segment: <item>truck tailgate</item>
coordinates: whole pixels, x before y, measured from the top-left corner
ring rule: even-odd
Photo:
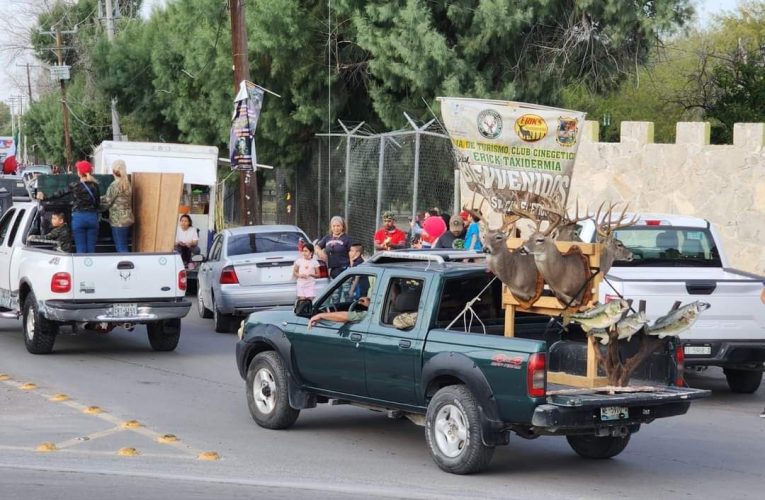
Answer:
[[[548,433],[563,433],[580,432],[589,429],[624,427],[631,428],[633,433],[643,423],[648,423],[656,419],[685,414],[690,406],[692,400],[709,396],[712,391],[687,388],[659,386],[650,391],[621,393],[610,394],[602,390],[592,389],[553,391],[548,392],[547,403],[537,407],[532,417],[532,425]]]
[[[585,389],[569,391],[550,391],[547,397],[547,402],[556,406],[586,408],[599,408],[609,406],[621,406],[652,405],[670,402],[688,401],[711,396],[711,391],[707,390],[679,387],[662,386],[653,388],[653,390],[630,392],[618,392],[611,394],[605,390],[591,389]]]
[[[762,287],[761,281],[721,269],[699,268],[618,268],[610,271],[608,278],[626,298],[647,300],[646,313],[651,321],[667,313],[676,300],[686,303],[697,300],[709,303],[711,307],[701,315],[692,329],[681,334],[682,339],[695,340],[748,340],[765,338],[765,311],[759,298]],[[606,285],[601,287],[601,293],[609,294],[610,288]]]
[[[145,253],[130,253],[128,254],[101,254],[73,255],[73,273],[72,280],[74,299],[85,300],[96,298],[100,300],[127,300],[139,298],[173,298],[183,293],[178,291],[178,273],[181,268],[180,257],[175,254]]]

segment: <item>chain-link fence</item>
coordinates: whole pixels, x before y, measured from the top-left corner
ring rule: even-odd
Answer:
[[[304,230],[310,238],[318,238],[327,233],[331,217],[337,215],[345,218],[351,239],[364,245],[365,252],[372,253],[373,233],[381,224],[381,214],[387,211],[395,212],[399,229],[409,232],[408,220],[433,207],[450,214],[456,211],[455,190],[455,162],[450,141],[434,120],[420,127],[410,119],[411,129],[374,135],[364,130],[363,123],[351,128],[340,122],[342,132],[317,135],[314,143],[311,163],[290,169],[260,170],[262,223],[295,224]],[[239,174],[224,177],[219,187],[219,219],[224,226],[239,225]]]
[[[363,124],[350,128],[341,122],[342,132],[318,135],[312,164],[307,172],[297,174],[295,193],[296,223],[312,237],[319,237],[327,232],[330,218],[335,215],[344,216],[351,239],[363,244],[367,252],[371,253],[374,232],[381,224],[381,214],[387,211],[395,212],[399,229],[409,232],[408,219],[430,208],[437,207],[448,213],[455,213],[455,164],[452,147],[448,136],[432,121],[420,127],[410,120],[412,129],[379,134],[370,134],[363,131]]]

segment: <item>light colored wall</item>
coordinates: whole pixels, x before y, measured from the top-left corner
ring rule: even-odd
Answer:
[[[654,144],[653,122],[622,122],[620,143],[598,143],[599,123],[587,120],[579,148],[569,195],[571,214],[576,197],[593,211],[603,201],[629,201],[631,211],[679,214],[701,217],[710,220],[722,236],[725,249],[733,267],[765,276],[765,123],[739,123],[734,125],[734,143],[730,145],[710,145],[710,124],[703,122],[678,122],[675,144]],[[470,204],[471,197],[463,181],[461,190],[463,204]]]
[[[579,148],[569,198],[573,202],[577,196],[592,207],[604,200],[629,201],[632,211],[670,213],[707,218],[719,230],[732,266],[765,276],[765,127],[763,123],[735,123],[733,145],[710,145],[710,124],[703,122],[677,122],[676,144],[654,144],[653,122],[622,122],[620,143],[598,143],[599,122],[587,121],[583,133],[583,139]]]

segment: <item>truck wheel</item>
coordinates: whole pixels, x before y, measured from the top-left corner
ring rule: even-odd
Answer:
[[[175,350],[179,342],[181,327],[181,319],[165,320],[146,324],[149,342],[154,351],[171,351]]]
[[[622,437],[616,437],[608,436],[600,437],[592,435],[567,435],[566,438],[572,449],[583,458],[594,459],[605,459],[614,457],[623,451],[626,447],[630,439],[630,435]]]
[[[249,366],[246,378],[247,396],[247,402],[252,417],[259,426],[270,429],[285,429],[291,427],[298,418],[300,411],[293,408],[289,404],[287,371],[280,356],[275,351],[266,351],[256,355]]]
[[[481,471],[487,467],[494,453],[494,447],[486,446],[482,440],[480,418],[478,405],[469,389],[461,385],[454,385],[441,388],[431,400],[427,409],[425,435],[432,458],[442,470],[456,474],[469,474]]]
[[[205,319],[209,319],[213,317],[212,311],[205,306],[202,295],[201,291],[198,287],[197,292],[197,308],[200,318]]]
[[[728,385],[731,391],[735,393],[744,393],[748,394],[756,392],[761,384],[763,373],[759,371],[736,369],[724,369],[724,373],[726,377]]]
[[[39,314],[38,306],[34,294],[30,292],[24,301],[23,312],[23,326],[25,345],[29,353],[36,354],[48,354],[52,352],[58,328],[55,322],[49,321]]]
[[[214,326],[215,332],[220,333],[233,333],[234,316],[229,314],[222,313],[218,310],[217,306],[213,302],[213,314]]]

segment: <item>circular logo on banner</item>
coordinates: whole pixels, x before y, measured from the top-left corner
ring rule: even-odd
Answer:
[[[84,264],[86,267],[90,267],[93,265],[93,261],[91,257],[90,259],[89,257],[84,259]]]
[[[477,127],[480,134],[487,139],[496,139],[501,134],[502,128],[502,119],[498,112],[489,109],[479,112],[477,119]]]
[[[159,260],[160,265],[164,265],[163,266],[167,264],[167,258],[165,257],[160,257]]]
[[[535,142],[540,140],[547,136],[548,128],[546,121],[541,116],[530,114],[525,114],[518,118],[515,123],[515,131],[520,139],[526,142]]]
[[[564,117],[559,117],[559,123],[556,141],[563,146],[569,147],[576,144],[576,137],[578,130],[578,121],[576,118]]]

